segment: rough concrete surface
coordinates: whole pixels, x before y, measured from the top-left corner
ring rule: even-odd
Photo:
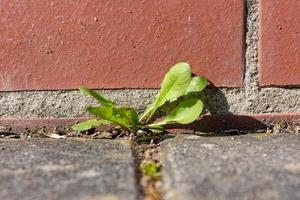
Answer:
[[[178,137],[173,140],[165,141],[161,148],[161,152],[163,169],[163,195],[166,200],[196,200],[200,199],[247,200],[293,200],[300,199],[300,134],[281,134],[277,135],[261,134],[250,134],[248,135],[216,137],[207,135],[205,136],[184,136]]]
[[[84,109],[85,105],[97,103],[91,98],[81,94],[77,91],[29,91],[25,92],[20,92],[0,93],[0,118],[13,117],[44,118],[50,118],[77,117],[88,116],[88,113]],[[211,88],[206,91],[206,96],[204,100],[206,106],[209,111],[214,114],[235,113],[261,113],[284,112],[300,112],[300,90],[293,89],[273,88],[263,88],[259,93],[253,94],[245,93],[244,89],[215,89]],[[144,110],[145,108],[155,97],[157,90],[151,89],[125,89],[123,90],[101,90],[109,97],[118,103],[136,108],[140,111]]]
[[[53,117],[79,117],[88,115],[84,109],[85,105],[90,104],[94,104],[97,102],[90,97],[84,95],[77,91],[29,91],[25,92],[20,92],[0,93],[0,117],[8,117],[6,116],[14,117],[38,117],[42,118]],[[154,94],[158,91],[152,90],[135,90],[126,89],[122,90],[102,90],[101,92],[105,93],[108,97],[115,101],[119,104],[123,105],[132,106],[139,109],[144,108],[154,98]]]
[[[260,88],[258,77],[258,43],[259,39],[258,34],[258,13],[259,9],[258,0],[246,0],[246,23],[245,48],[244,87],[235,89],[224,88],[216,89],[211,88],[206,91],[205,104],[210,112],[216,114],[233,113],[237,114],[242,113],[262,113],[285,112],[300,112],[300,89],[284,88]],[[90,98],[80,94],[76,91],[28,91],[24,92],[0,92],[0,118],[11,117],[29,117],[34,118],[63,117],[76,117],[87,116],[87,113],[83,109],[85,104],[94,102]],[[126,89],[122,90],[101,90],[114,100],[121,104],[134,107],[142,111],[152,100],[157,92],[155,89]]]
[[[98,140],[94,141],[74,140],[29,139],[25,140],[7,140],[1,139],[0,142],[0,189],[0,199],[6,200],[7,199],[14,200],[21,199],[26,200],[55,199],[60,200],[75,199],[90,200],[94,199],[107,200],[117,200],[140,199],[139,187],[136,179],[134,158],[133,158],[130,147],[124,143],[119,141]]]

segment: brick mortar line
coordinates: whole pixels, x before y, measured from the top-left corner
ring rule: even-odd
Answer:
[[[259,21],[259,4],[258,0],[245,0],[246,6],[245,5],[246,10],[245,31],[246,31],[245,38],[245,46],[246,44],[245,51],[245,81],[244,79],[245,86],[246,100],[247,102],[252,100],[254,98],[249,98],[248,94],[257,94],[259,91],[258,67],[258,45],[259,37],[258,39]]]

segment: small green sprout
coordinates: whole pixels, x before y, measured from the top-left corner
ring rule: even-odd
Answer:
[[[202,101],[199,98],[199,93],[207,87],[208,82],[204,77],[198,76],[191,77],[191,69],[189,64],[182,62],[173,66],[165,76],[159,92],[156,97],[154,102],[148,106],[143,114],[139,116],[134,108],[120,106],[110,100],[104,95],[84,87],[79,88],[81,92],[94,98],[98,101],[99,106],[87,106],[86,110],[97,118],[73,125],[72,128],[77,131],[85,131],[103,124],[114,124],[130,132],[135,133],[139,130],[146,129],[156,133],[161,133],[165,131],[164,127],[165,125],[177,123],[182,124],[189,124],[196,120],[202,112],[204,106]],[[162,120],[154,122],[151,121],[154,115],[157,114],[159,109],[165,110],[166,115]]]
[[[286,121],[283,119],[281,119],[278,123],[278,124],[280,128],[280,129],[284,129],[286,126]]]
[[[156,163],[152,161],[150,162],[145,162],[140,165],[140,169],[143,174],[147,176],[152,180],[160,180],[160,175],[158,175],[159,171],[159,167],[160,168],[157,163]]]

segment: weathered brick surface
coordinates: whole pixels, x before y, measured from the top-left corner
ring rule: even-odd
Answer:
[[[114,1],[91,0],[85,1],[61,1],[57,0],[49,1],[44,0],[38,1],[29,0],[25,1],[18,1],[2,0],[0,4],[0,90],[4,91],[17,90],[67,89],[76,88],[82,84],[95,88],[117,88],[158,87],[163,75],[170,66],[180,61],[185,60],[192,64],[195,73],[207,76],[215,85],[233,87],[242,86],[243,52],[243,33],[244,1],[240,0],[223,1],[195,0],[171,0],[163,1],[159,0],[151,1],[142,0]]]
[[[259,54],[259,58],[260,86],[266,86],[270,85],[283,86],[296,85],[300,86],[300,11],[300,1],[296,0],[285,1],[275,0],[262,0],[260,3],[260,31]]]

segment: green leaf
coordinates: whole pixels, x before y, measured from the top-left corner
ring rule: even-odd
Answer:
[[[110,121],[120,126],[121,127],[126,129],[130,131],[133,131],[132,127],[133,123],[132,125],[129,120],[127,115],[124,115],[124,110],[121,109],[123,108],[115,107],[106,107],[100,106],[102,107],[87,107],[87,111],[88,111],[92,114],[102,118],[106,120]]]
[[[154,133],[163,133],[165,131],[163,127],[161,126],[157,126],[159,125],[155,126],[147,126],[149,127],[146,126],[148,129]]]
[[[98,126],[104,124],[108,124],[112,123],[106,120],[102,120],[92,119],[91,120],[87,120],[87,121],[76,124],[72,126],[72,130],[73,129],[77,131],[85,131],[90,129],[96,126]]]
[[[120,108],[123,109],[125,113],[131,122],[131,123],[136,125],[140,124],[139,121],[137,112],[132,108],[124,107],[126,108]]]
[[[205,77],[198,76],[194,76],[196,77],[193,77],[185,93],[186,94],[193,92],[199,92],[203,90],[207,85],[208,83],[207,79],[203,78]]]
[[[98,93],[94,91],[84,87],[80,87],[79,90],[83,93],[90,96],[94,97],[101,105],[108,106],[114,106],[115,104],[114,102],[110,100],[104,95],[100,93]]]
[[[134,131],[136,131],[138,127],[136,127],[140,124],[138,119],[138,115],[136,111],[132,108],[126,107],[118,107],[119,110],[122,116],[127,119],[128,123],[132,126]]]
[[[153,126],[160,126],[177,122],[177,123],[182,124],[187,124],[191,123],[197,119],[201,113],[203,109],[203,104],[201,100],[194,98],[189,98],[191,99],[186,99],[184,100],[175,107],[171,113],[166,116],[165,119],[160,122],[159,122],[149,125],[150,127]]]
[[[189,65],[189,64],[182,62],[183,63],[179,63],[172,67],[169,71],[165,76],[163,82],[162,82],[160,91],[156,97],[156,98],[153,104],[149,105],[145,112],[144,112],[140,118],[140,121],[144,120],[148,122],[158,108],[163,105],[168,101],[171,102],[176,100],[181,96],[185,94],[186,90],[189,85],[191,81],[191,69]]]

